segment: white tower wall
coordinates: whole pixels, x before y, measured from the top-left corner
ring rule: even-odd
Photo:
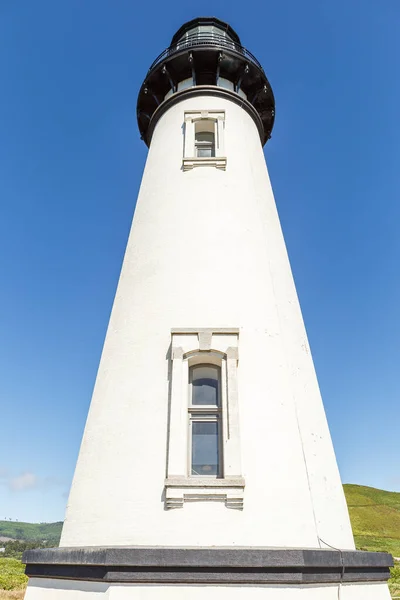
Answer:
[[[99,369],[67,509],[60,546],[151,545],[178,546],[260,546],[323,547],[325,543],[344,549],[355,548],[341,483],[261,145],[258,130],[251,116],[239,105],[227,99],[206,95],[182,100],[168,109],[158,121],[153,135]],[[239,328],[238,393],[241,462],[244,481],[243,510],[231,510],[221,502],[185,502],[183,508],[166,510],[163,485],[166,476],[170,396],[170,348],[172,328]],[[182,169],[184,115],[185,111],[225,111],[225,140],[226,170],[203,166],[186,172]]]

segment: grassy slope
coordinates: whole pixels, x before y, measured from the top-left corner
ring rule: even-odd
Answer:
[[[0,536],[21,540],[30,541],[36,541],[40,542],[46,540],[55,544],[58,545],[61,533],[62,522],[50,523],[42,523],[40,524],[34,523],[14,522],[8,521],[0,521]]]
[[[26,585],[28,578],[24,573],[25,569],[25,565],[22,564],[20,560],[12,558],[4,558],[0,558],[0,589],[7,590],[23,589]]]
[[[400,557],[400,493],[390,492],[368,487],[349,484],[345,484],[344,489],[349,510],[354,535],[357,548],[366,550],[391,552],[395,557]]]
[[[391,570],[391,578],[389,581],[389,588],[391,592],[393,598],[398,597],[400,597],[400,564],[396,563],[395,567]]]

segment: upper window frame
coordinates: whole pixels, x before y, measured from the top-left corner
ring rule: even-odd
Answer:
[[[182,166],[183,171],[191,170],[196,167],[213,167],[226,171],[227,159],[225,155],[225,111],[209,110],[203,110],[201,111],[185,111],[184,116],[184,146]],[[213,156],[207,157],[197,156],[196,135],[196,129],[203,121],[206,126],[206,130],[211,131],[214,135],[214,139]]]

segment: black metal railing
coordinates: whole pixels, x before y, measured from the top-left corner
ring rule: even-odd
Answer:
[[[239,54],[244,58],[257,66],[262,72],[263,70],[261,65],[251,52],[239,44],[230,39],[222,35],[207,33],[197,33],[180,40],[175,44],[164,50],[155,60],[150,67],[149,72],[161,63],[174,54],[182,51],[200,47],[213,47]]]

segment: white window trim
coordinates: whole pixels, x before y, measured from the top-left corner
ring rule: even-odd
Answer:
[[[184,149],[182,167],[184,172],[197,167],[212,166],[222,170],[226,170],[227,160],[225,153],[225,142],[224,138],[225,118],[225,111],[210,110],[206,111],[186,111],[184,114]],[[195,123],[202,120],[214,121],[215,157],[197,157],[195,147]]]
[[[172,345],[171,394],[169,428],[167,477],[165,481],[165,492],[166,508],[182,508],[186,501],[220,500],[229,508],[242,509],[245,483],[242,475],[241,464],[239,420],[237,389],[238,340],[240,330],[228,328],[208,329],[172,329]],[[221,369],[221,477],[212,477],[190,476],[190,460],[188,426],[189,367],[194,364],[217,364]]]

